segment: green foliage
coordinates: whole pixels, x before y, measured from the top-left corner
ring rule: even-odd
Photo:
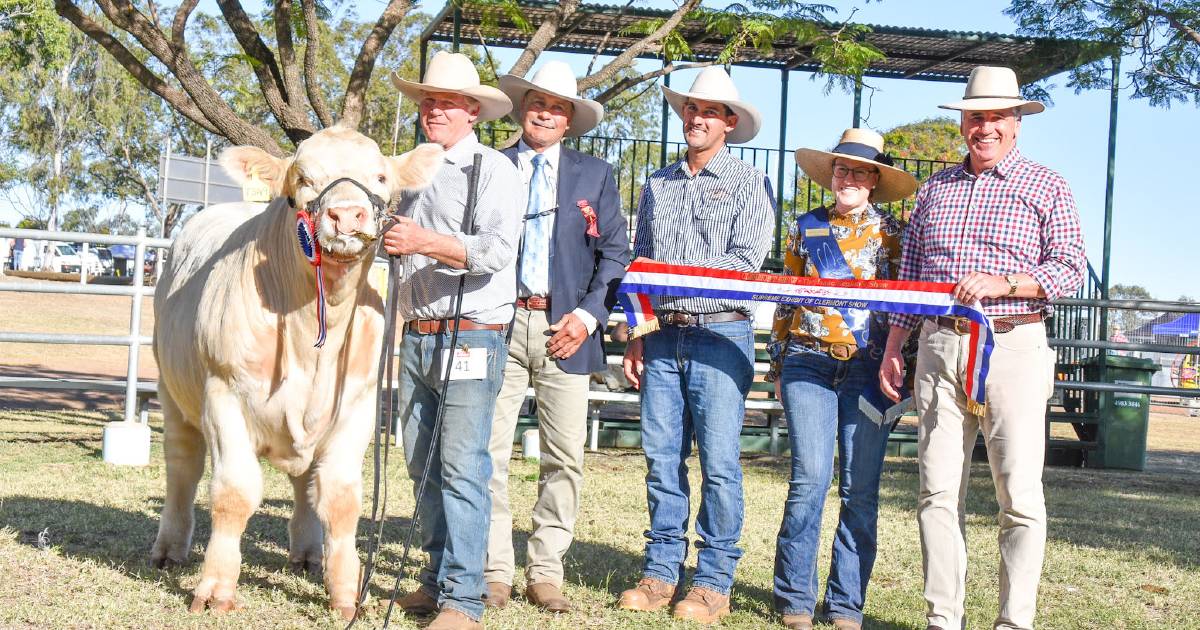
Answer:
[[[898,126],[884,133],[885,152],[894,157],[912,159],[957,162],[962,160],[966,153],[966,149],[962,139],[959,123],[953,118],[942,116]]]
[[[497,30],[499,22],[502,18],[511,21],[517,28],[526,33],[532,32],[535,28],[524,14],[517,0],[452,0],[454,5],[459,7],[470,5],[472,9],[480,11],[481,15],[480,25],[484,35],[493,35]]]
[[[1121,309],[1109,309],[1110,326],[1114,329],[1120,328],[1127,334],[1156,317],[1159,313]],[[1120,300],[1150,300],[1154,299],[1148,290],[1139,285],[1131,284],[1117,284],[1110,287],[1109,292],[1109,299]]]
[[[1168,107],[1174,103],[1191,103],[1200,107],[1200,26],[1200,2],[1194,0],[1013,0],[1005,12],[1016,20],[1020,33],[1029,35],[1092,40],[1109,54],[1120,52],[1126,64],[1132,62],[1132,69],[1126,68],[1124,75],[1136,98],[1145,98],[1154,106]],[[1111,71],[1106,59],[1082,65],[1071,71],[1069,84],[1077,90],[1110,87]]]
[[[5,33],[4,45],[0,47],[0,63],[15,68],[25,67],[36,60],[54,64],[68,54],[70,27],[55,12],[52,0],[0,0],[0,33]]]

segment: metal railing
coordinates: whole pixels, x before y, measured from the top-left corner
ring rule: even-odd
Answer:
[[[108,235],[74,232],[0,228],[0,238],[10,238],[66,242],[78,242],[111,245],[133,245],[135,249],[135,270],[131,278],[132,286],[55,283],[49,281],[22,283],[0,283],[0,291],[89,295],[118,295],[131,297],[130,323],[128,335],[96,335],[65,333],[24,333],[0,331],[0,342],[127,346],[128,350],[125,390],[124,420],[132,423],[137,417],[139,351],[141,346],[151,344],[152,338],[141,334],[141,319],[142,297],[153,296],[153,289],[145,286],[143,270],[146,248],[169,248],[171,243],[169,239],[147,237],[143,228],[134,236]],[[21,379],[28,387],[39,383],[51,384],[58,379]]]
[[[642,186],[651,174],[666,165],[676,160],[686,151],[686,144],[681,142],[592,135],[564,139],[564,145],[608,162],[613,168],[622,210],[628,225],[628,232],[631,243],[636,225],[634,221]],[[805,176],[796,163],[793,150],[736,145],[727,147],[732,155],[763,171],[770,181],[776,204],[775,235],[770,256],[776,260],[768,263],[768,267],[778,267],[788,229],[795,216],[833,203],[833,194]],[[932,174],[958,162],[897,157],[894,165],[911,173],[922,182]],[[499,124],[490,124],[479,129],[480,141],[488,146],[501,147],[510,141],[517,128]],[[911,198],[882,206],[900,218],[906,218],[914,203]]]

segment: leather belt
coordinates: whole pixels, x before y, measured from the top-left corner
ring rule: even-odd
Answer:
[[[410,321],[406,324],[409,331],[424,335],[439,334],[455,330],[455,320],[449,319],[443,320],[419,319]],[[460,319],[456,328],[460,331],[488,330],[490,331],[503,331],[507,328],[505,324],[486,324],[478,323],[468,319]]]
[[[1001,334],[1010,332],[1018,326],[1045,321],[1045,314],[1041,311],[1032,313],[998,317],[991,320],[994,333]],[[937,316],[936,321],[940,327],[953,331],[960,335],[970,334],[969,326],[970,320],[964,318],[944,316]]]
[[[858,345],[851,343],[847,343],[837,342],[831,343],[820,340],[808,340],[792,339],[787,343],[790,345],[794,344],[820,353],[827,354],[832,358],[839,361],[849,361],[855,354],[858,350]]]
[[[517,297],[516,306],[521,309],[541,311],[549,310],[550,298],[542,296],[531,296],[527,298]]]
[[[739,311],[729,311],[707,314],[695,314],[679,311],[667,311],[655,313],[660,324],[684,327],[691,326],[703,326],[715,323],[747,320],[749,316]]]

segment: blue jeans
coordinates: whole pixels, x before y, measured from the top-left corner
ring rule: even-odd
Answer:
[[[865,387],[877,387],[879,361],[859,352],[850,361],[840,361],[820,352],[803,351],[785,356],[782,367],[782,401],[788,424],[792,471],[783,519],[778,536],[774,576],[774,605],[781,614],[814,614],[817,596],[817,558],[823,508],[832,476],[834,444],[838,446],[840,513],[832,549],[832,562],[825,593],[825,611],[828,617],[862,622],[867,586],[876,556],[879,483],[888,436],[888,426],[876,424],[859,410],[859,398]]]
[[[483,570],[491,508],[488,486],[492,467],[488,449],[494,405],[502,381],[506,354],[503,332],[480,330],[459,332],[457,345],[487,349],[487,378],[450,381],[446,393],[446,406],[437,447],[428,470],[428,482],[418,508],[422,549],[429,554],[429,563],[418,575],[421,589],[439,601],[440,606],[455,609],[478,621],[483,616]],[[450,344],[450,333],[427,335],[406,332],[402,340],[399,374],[400,416],[407,469],[416,493],[429,451],[442,381],[441,356]]]
[[[697,568],[691,584],[727,594],[731,590],[735,567],[743,551],[737,547],[743,521],[743,496],[739,438],[744,416],[745,399],[753,379],[753,334],[748,320],[689,327],[666,326],[645,338],[641,401],[641,435],[648,468],[646,480],[650,519],[643,570],[644,575],[673,585],[679,582],[687,552],[687,534],[690,511],[687,461],[694,436],[697,444],[702,475],[700,506],[696,524]]]

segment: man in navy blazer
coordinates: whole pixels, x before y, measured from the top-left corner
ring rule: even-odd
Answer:
[[[602,119],[603,109],[598,102],[578,97],[575,77],[567,63],[552,61],[545,64],[530,81],[509,74],[500,78],[500,87],[514,103],[513,116],[522,127],[521,141],[503,153],[513,160],[529,193],[518,265],[517,304],[502,387],[496,404],[490,448],[493,464],[491,483],[492,509],[485,576],[488,606],[503,607],[510,597],[515,568],[507,479],[518,413],[531,383],[538,409],[541,464],[538,497],[532,512],[533,529],[527,544],[525,597],[530,603],[552,612],[565,612],[572,606],[562,593],[563,558],[571,542],[580,503],[590,372],[606,369],[602,337],[615,294],[629,260],[627,224],[621,213],[611,165],[599,159],[561,146],[562,137],[584,135]]]

